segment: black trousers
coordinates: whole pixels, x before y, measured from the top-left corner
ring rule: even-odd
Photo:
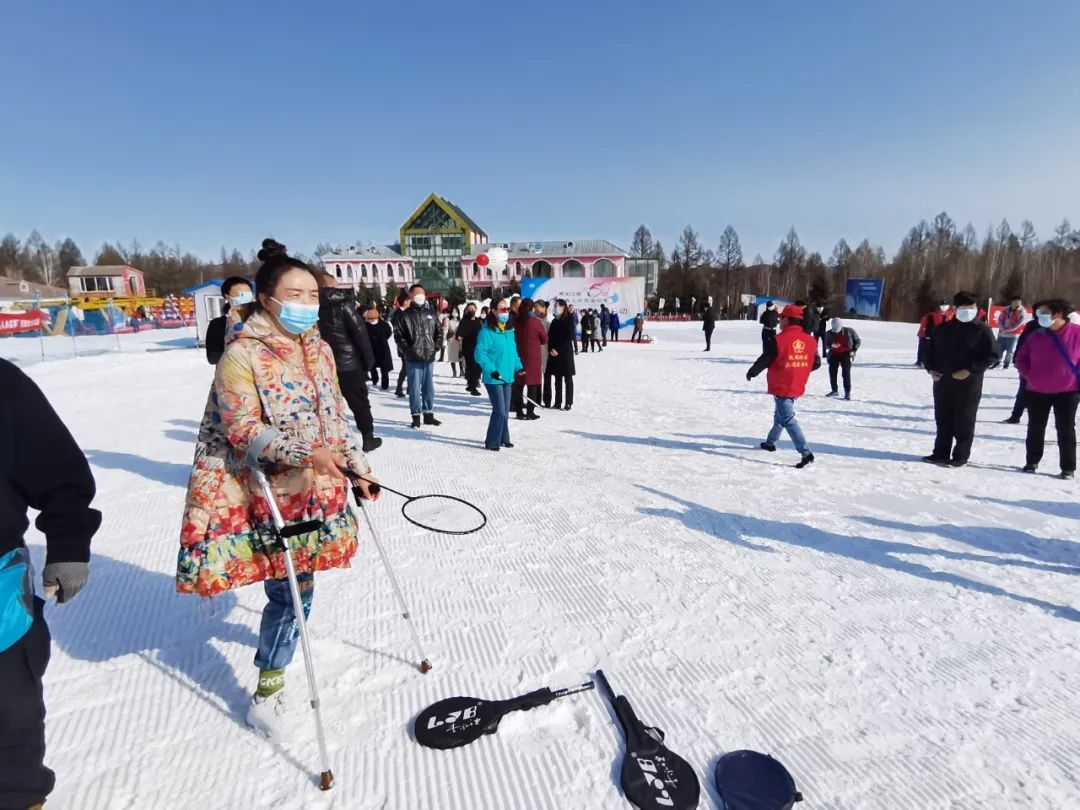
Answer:
[[[406,380],[406,365],[403,357],[401,360],[401,366],[397,381],[396,390],[399,392],[403,391]]]
[[[602,351],[603,347],[602,341],[598,338],[594,336],[591,340],[592,347],[597,351]]]
[[[1027,392],[1025,379],[1021,378],[1019,384],[1017,393],[1014,402],[1014,407],[1010,419],[1017,421],[1021,418],[1024,412],[1027,408],[1027,403],[1026,396]]]
[[[368,438],[373,436],[374,427],[366,381],[367,381],[367,373],[359,370],[348,370],[337,373],[342,394],[354,416],[357,426],[363,437]]]
[[[1037,465],[1043,457],[1045,432],[1051,410],[1054,414],[1058,443],[1061,471],[1076,471],[1076,434],[1075,423],[1080,393],[1072,392],[1053,394],[1044,394],[1031,391],[1026,391],[1026,398],[1029,415],[1026,444],[1027,463]]]
[[[552,385],[555,374],[548,372],[545,367],[542,400],[540,400],[545,407],[550,407],[552,400]]]
[[[520,415],[524,414],[533,415],[535,412],[535,406],[530,402],[526,400],[526,396],[534,402],[541,402],[541,386],[537,385],[527,386],[523,383],[514,382],[511,394],[511,410],[516,411]]]
[[[525,387],[523,382],[515,380],[511,386],[511,394],[510,409],[512,412],[521,413],[524,407],[524,391]]]
[[[969,458],[974,435],[977,415],[982,393],[983,378],[982,374],[973,374],[961,382],[948,375],[934,384],[934,399],[937,433],[933,455],[942,458],[950,458],[966,462]]]
[[[373,386],[377,385],[383,390],[388,390],[389,384],[389,370],[385,368],[381,369],[377,367],[371,370],[371,380]]]
[[[579,341],[576,335],[575,336],[573,340],[574,353],[577,354],[579,353]]]
[[[762,336],[762,341],[763,351],[767,350],[770,344],[775,345],[776,341],[776,332],[773,330],[763,328],[761,338]]]
[[[481,370],[479,366],[475,361],[473,354],[471,353],[463,353],[465,368],[466,386],[467,390],[478,390],[481,377]]]
[[[601,327],[601,333],[603,345],[606,346],[608,341],[608,337],[609,327]]]
[[[706,351],[711,351],[711,342],[713,331],[708,329],[704,331],[706,346]]]
[[[12,646],[0,653],[0,808],[26,808],[44,802],[56,782],[54,773],[44,765],[45,747],[45,710],[42,681],[50,655],[50,634],[42,614],[43,601],[35,598],[35,619],[27,633]]]
[[[560,374],[554,375],[554,400],[553,407],[558,408],[562,407],[563,403],[563,384],[565,380],[566,396],[565,404],[572,407],[574,391],[573,377]]]
[[[641,342],[643,339],[643,327],[635,327],[632,334],[631,342]]]
[[[842,369],[842,375],[845,393],[850,395],[851,389],[851,361],[850,352],[838,353],[831,354],[828,359],[831,388],[833,392],[838,392],[838,371]]]

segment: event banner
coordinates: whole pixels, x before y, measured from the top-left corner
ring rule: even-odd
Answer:
[[[884,279],[867,279],[849,278],[846,285],[845,310],[848,315],[855,315],[872,318],[879,318],[883,295]]]
[[[0,313],[0,335],[10,335],[40,331],[48,320],[47,313],[36,309],[27,312],[9,313]]]
[[[634,318],[645,309],[645,279],[641,277],[624,277],[620,278],[525,278],[521,284],[523,297],[552,301],[562,298],[577,309],[598,309],[602,304],[620,317],[620,333],[625,330],[632,332]]]

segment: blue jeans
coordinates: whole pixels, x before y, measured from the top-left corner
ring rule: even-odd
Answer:
[[[508,384],[485,384],[492,406],[492,411],[486,435],[485,444],[487,448],[496,448],[510,442],[509,423],[509,418],[511,391],[512,386]]]
[[[296,620],[289,585],[287,579],[269,579],[264,581],[264,589],[268,600],[262,614],[258,646],[254,663],[261,671],[285,668],[292,660],[299,635],[299,626]],[[305,618],[310,615],[314,584],[312,573],[297,574]]]
[[[786,430],[800,455],[805,456],[811,452],[803,432],[796,418],[795,409],[795,398],[774,397],[775,403],[774,423],[768,435],[767,440],[770,444],[775,444],[781,435],[782,431]]]
[[[408,382],[408,390],[411,414],[417,416],[423,413],[434,413],[434,397],[433,362],[406,362],[406,374]]]
[[[997,342],[998,348],[1002,356],[1004,367],[1007,369],[1012,361],[1018,339],[1017,336],[1002,335],[998,337]]]

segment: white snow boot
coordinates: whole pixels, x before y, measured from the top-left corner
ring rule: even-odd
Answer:
[[[280,739],[287,735],[289,717],[288,707],[284,697],[284,688],[267,697],[253,695],[246,718],[247,724],[260,734],[272,739]]]

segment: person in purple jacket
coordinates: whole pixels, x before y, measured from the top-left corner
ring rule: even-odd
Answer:
[[[1075,422],[1080,393],[1080,326],[1069,321],[1070,305],[1062,299],[1049,299],[1035,304],[1038,327],[1021,346],[1016,357],[1016,366],[1026,382],[1026,398],[1029,414],[1024,472],[1035,473],[1043,455],[1045,432],[1050,412],[1054,412],[1058,441],[1062,479],[1073,479],[1076,467],[1076,437]]]

